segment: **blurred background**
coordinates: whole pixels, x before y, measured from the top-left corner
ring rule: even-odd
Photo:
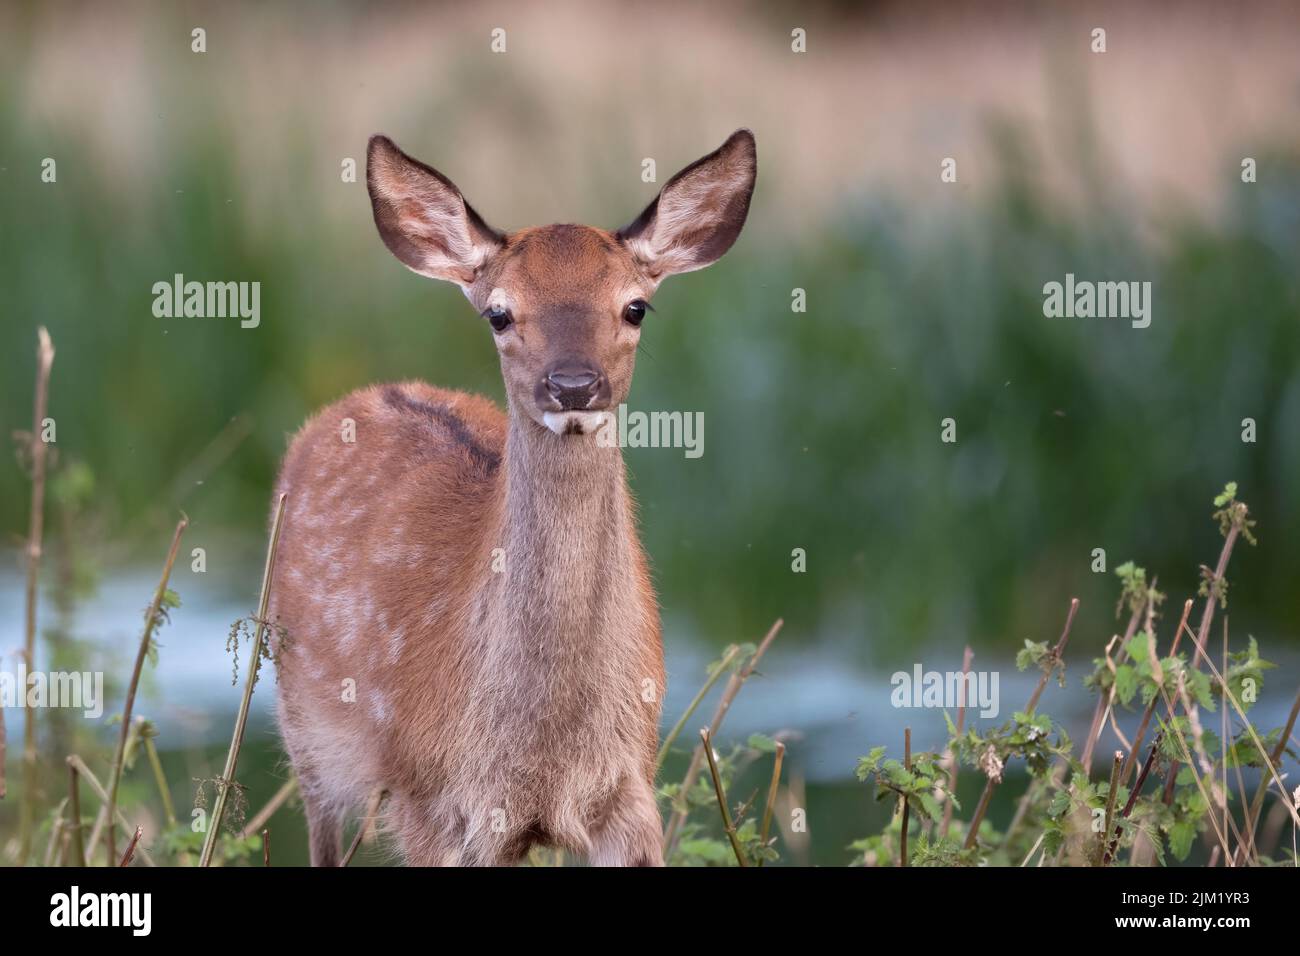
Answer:
[[[56,348],[49,407],[57,426],[46,526],[38,663],[105,667],[113,714],[177,513],[191,518],[172,585],[181,597],[136,710],[153,718],[178,806],[219,769],[238,696],[223,646],[231,621],[255,610],[273,472],[291,434],[314,409],[366,383],[414,377],[503,399],[494,347],[458,289],[407,273],[377,239],[364,186],[365,139],[380,130],[454,180],[487,220],[502,230],[561,220],[616,227],[633,218],[671,174],[746,125],[757,134],[760,174],[748,225],[737,246],[714,268],[666,282],[646,323],[630,407],[704,412],[704,457],[656,448],[625,452],[663,610],[671,684],[665,719],[676,718],[725,644],[757,640],[777,616],[787,625],[728,720],[728,734],[790,730],[791,772],[806,782],[810,837],[795,861],[844,864],[849,843],[887,814],[852,777],[854,757],[912,727],[918,749],[943,746],[942,715],[890,707],[892,671],[956,670],[969,643],[978,669],[1001,671],[1004,720],[1034,683],[1011,664],[1024,640],[1055,640],[1071,596],[1081,598],[1070,683],[1049,710],[1082,735],[1092,703],[1077,679],[1115,630],[1116,578],[1093,570],[1093,549],[1105,548],[1108,571],[1133,558],[1181,605],[1220,550],[1210,499],[1232,480],[1258,519],[1259,545],[1233,555],[1231,632],[1254,635],[1280,667],[1260,706],[1278,724],[1300,676],[1300,549],[1300,11],[1292,4],[612,3],[563,1],[540,4],[6,4],[0,12],[0,427],[30,430],[37,326],[48,327]],[[0,654],[11,671],[23,639],[22,549],[31,487],[13,460],[0,469]],[[156,319],[151,288],[179,272],[188,280],[261,282],[261,325],[245,330],[234,319]],[[1152,322],[1044,318],[1042,285],[1078,278],[1152,282]],[[239,778],[258,805],[286,776],[262,683]],[[116,728],[55,717],[41,734],[43,759],[77,746],[110,752]],[[305,860],[299,817],[279,818],[283,863]],[[10,795],[16,791],[22,712],[8,710]],[[0,838],[13,832],[13,799],[0,803]],[[207,551],[207,573],[190,571],[193,547]],[[956,420],[957,442],[940,442],[942,419]],[[956,183],[940,182],[943,159],[956,159]],[[658,183],[641,181],[643,159],[655,159]],[[1095,27],[1106,29],[1106,53],[1091,52]],[[1255,420],[1258,441],[1242,442],[1242,419]],[[1242,182],[1244,158],[1256,161],[1257,183]],[[806,549],[807,571],[791,572],[795,548]],[[206,31],[206,53],[191,51],[193,29]],[[794,29],[806,30],[806,52],[791,51]],[[56,182],[41,181],[44,159],[56,160]]]

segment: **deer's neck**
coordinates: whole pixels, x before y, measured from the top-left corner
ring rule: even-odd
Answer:
[[[502,471],[504,484],[499,533],[505,568],[489,586],[496,637],[514,652],[523,644],[555,665],[568,655],[597,655],[604,643],[618,639],[618,631],[628,616],[619,606],[629,600],[639,552],[620,448],[599,446],[592,436],[557,436],[512,409]]]

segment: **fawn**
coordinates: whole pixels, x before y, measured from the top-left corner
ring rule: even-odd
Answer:
[[[637,219],[617,232],[581,225],[549,225],[504,234],[487,225],[449,180],[378,135],[368,142],[367,179],[375,223],[387,249],[416,274],[456,282],[491,329],[505,383],[506,413],[484,398],[411,381],[360,389],[314,415],[294,437],[282,465],[276,492],[287,494],[270,615],[287,636],[280,642],[279,726],[306,805],[312,865],[338,865],[343,817],[380,786],[389,792],[385,821],[411,865],[510,865],[541,844],[585,854],[594,865],[663,865],[661,823],[653,788],[664,672],[658,609],[619,450],[594,439],[596,421],[627,398],[647,302],[663,277],[708,266],[732,247],[746,219],[757,171],[754,136],[740,129],[716,150],[676,174]]]

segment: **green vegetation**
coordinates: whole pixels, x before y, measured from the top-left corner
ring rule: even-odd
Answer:
[[[1084,683],[1099,695],[1099,706],[1130,708],[1139,701],[1146,712],[1133,741],[1114,730],[1124,748],[1116,751],[1109,779],[1093,779],[1088,759],[1076,759],[1073,743],[1057,721],[1034,708],[1049,678],[1059,672],[1062,683],[1067,629],[1055,649],[1030,641],[1016,659],[1019,668],[1040,667],[1043,676],[1027,708],[996,729],[960,733],[945,713],[950,737],[946,752],[913,754],[905,763],[885,757],[887,747],[876,747],[858,763],[858,779],[875,783],[878,798],[906,806],[917,823],[914,849],[906,858],[911,865],[1082,865],[1143,864],[1187,861],[1199,836],[1204,838],[1210,861],[1300,866],[1293,847],[1281,846],[1266,853],[1256,843],[1262,792],[1273,792],[1279,809],[1300,826],[1295,800],[1279,775],[1284,756],[1297,756],[1288,745],[1300,707],[1299,693],[1286,726],[1260,732],[1247,717],[1272,664],[1262,659],[1253,636],[1245,649],[1229,653],[1226,620],[1221,664],[1216,667],[1206,645],[1215,608],[1226,608],[1226,565],[1238,535],[1254,544],[1248,507],[1236,498],[1237,485],[1231,482],[1213,502],[1226,544],[1216,572],[1208,572],[1201,592],[1206,609],[1199,635],[1188,630],[1186,609],[1165,657],[1158,653],[1155,609],[1165,596],[1146,584],[1145,570],[1129,561],[1116,569],[1122,591],[1117,616],[1126,608],[1146,622],[1142,630],[1111,642]],[[984,817],[989,798],[1011,760],[1022,761],[1030,778],[1009,826],[1000,832]],[[903,859],[905,816],[899,815],[878,834],[852,844],[860,863],[897,866]],[[951,782],[959,765],[973,768],[986,779],[984,794],[971,820],[964,823],[944,815],[944,802],[955,803]],[[1256,800],[1247,801],[1242,768],[1261,771]],[[1202,725],[1200,713],[1221,711],[1225,733],[1219,736]],[[1154,713],[1159,729],[1148,747],[1142,737]],[[1192,640],[1194,653],[1176,652],[1184,632]],[[1094,721],[1092,734],[1105,731],[1104,722]],[[1229,783],[1237,783],[1239,799],[1234,802]]]

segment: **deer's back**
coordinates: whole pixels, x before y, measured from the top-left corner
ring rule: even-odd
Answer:
[[[425,761],[438,759],[432,732],[461,709],[463,645],[472,586],[490,565],[493,543],[487,539],[499,498],[496,490],[505,437],[505,415],[487,399],[412,382],[361,389],[319,412],[295,435],[282,467],[276,490],[287,494],[270,618],[285,631],[281,659],[281,720],[290,742],[316,764],[352,763],[358,787],[409,764],[402,751],[417,751]],[[365,795],[340,793],[340,801]]]

